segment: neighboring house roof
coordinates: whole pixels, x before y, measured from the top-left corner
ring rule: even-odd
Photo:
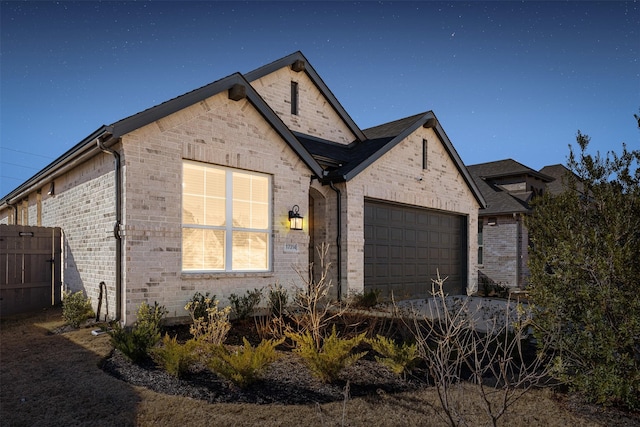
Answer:
[[[11,204],[25,195],[41,187],[67,171],[102,151],[98,141],[105,147],[113,146],[124,135],[224,91],[228,91],[231,99],[247,99],[321,181],[337,182],[350,180],[421,126],[433,129],[445,148],[480,205],[486,205],[483,195],[442,128],[434,114],[430,111],[391,122],[362,131],[357,126],[303,55],[299,51],[243,75],[236,73],[111,124],[102,126],[32,177],[0,200],[0,208]],[[305,72],[357,138],[354,142],[344,145],[291,131],[249,83],[286,66],[291,66]]]
[[[474,174],[484,179],[493,179],[511,176],[528,175],[539,178],[543,181],[548,182],[552,181],[554,178],[541,173],[518,162],[512,159],[501,160],[469,166],[469,168],[474,168]]]
[[[575,179],[578,191],[583,194],[582,184],[579,181],[579,177],[562,164],[547,165],[541,169],[540,173],[553,177],[555,180],[547,184],[547,190],[554,195],[561,194],[569,188],[568,180],[571,178]]]
[[[503,160],[473,165],[467,167],[479,189],[487,202],[487,206],[479,211],[481,216],[520,213],[527,213],[531,211],[529,203],[533,197],[533,193],[529,191],[513,192],[508,191],[502,186],[494,181],[496,180],[511,177],[525,177],[528,175],[539,179],[546,183],[552,182],[554,178],[534,170],[512,159]]]

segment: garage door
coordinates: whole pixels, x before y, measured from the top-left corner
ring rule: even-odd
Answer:
[[[425,209],[372,201],[365,201],[365,292],[379,290],[383,298],[389,298],[392,292],[395,299],[400,300],[430,296],[432,279],[437,278],[436,271],[440,272],[441,277],[449,277],[445,282],[445,292],[451,295],[465,293],[467,272],[466,235],[466,217]]]

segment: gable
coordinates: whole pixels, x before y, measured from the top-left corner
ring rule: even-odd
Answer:
[[[348,144],[357,138],[356,136],[338,114],[329,101],[304,71],[294,72],[289,65],[251,82],[253,87],[287,126],[290,130],[336,142],[342,144]],[[292,113],[292,82],[297,85],[297,113]]]
[[[369,165],[349,182],[358,183],[364,186],[364,196],[366,197],[441,210],[465,213],[473,212],[483,205],[483,200],[478,200],[473,189],[467,182],[456,161],[450,154],[434,128],[425,128],[420,126],[381,155],[376,161]],[[423,163],[426,145],[426,168]]]

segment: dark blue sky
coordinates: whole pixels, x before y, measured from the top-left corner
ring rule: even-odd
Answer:
[[[574,2],[202,2],[1,2],[0,7],[0,195],[5,195],[103,124],[108,124],[236,72],[245,73],[300,49],[358,125],[365,128],[432,109],[466,164],[511,158],[537,169],[547,164],[564,163],[578,129],[592,137],[591,151],[620,150],[623,141],[631,148],[640,148],[640,134],[632,116],[640,111],[640,2]]]

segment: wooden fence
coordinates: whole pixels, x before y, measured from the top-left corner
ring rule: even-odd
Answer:
[[[7,225],[0,225],[0,316],[4,316],[36,310],[58,304],[61,300],[61,257],[62,249],[60,228]]]

